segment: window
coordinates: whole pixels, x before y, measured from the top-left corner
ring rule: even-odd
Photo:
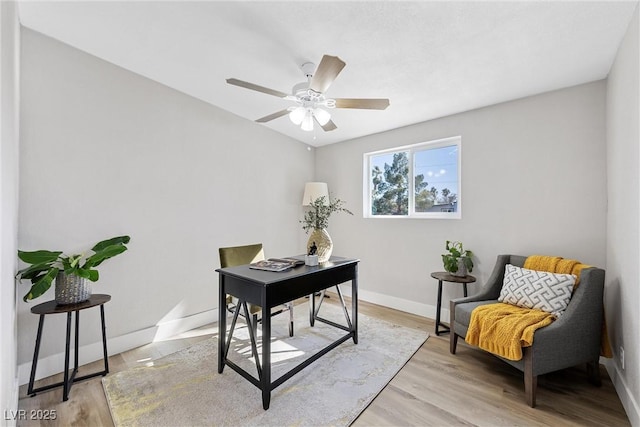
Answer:
[[[461,171],[460,163],[461,137],[453,137],[387,150],[364,154],[364,209],[365,217],[451,218],[461,219],[461,198],[460,193]]]

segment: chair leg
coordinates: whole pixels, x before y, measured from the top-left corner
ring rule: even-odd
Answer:
[[[450,352],[451,354],[455,354],[457,345],[458,336],[455,332],[451,331],[450,334]]]
[[[458,337],[454,330],[455,318],[455,304],[452,302],[450,302],[450,321],[449,325],[450,331],[450,353],[455,355],[457,345],[457,341]],[[436,327],[437,329],[437,324]]]
[[[600,373],[599,358],[591,362],[587,363],[587,369],[588,381],[592,384],[598,387],[602,385]]]
[[[532,351],[531,347],[523,348],[524,356],[524,376],[525,388],[526,400],[528,405],[533,408],[536,406],[537,376],[533,376],[533,360]]]

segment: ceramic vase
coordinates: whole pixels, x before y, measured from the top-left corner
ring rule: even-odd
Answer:
[[[467,268],[462,257],[457,261],[458,269],[456,272],[452,272],[451,275],[458,277],[466,277],[468,274]]]
[[[310,235],[308,240],[307,247],[307,254],[310,248],[314,243],[317,248],[316,254],[318,255],[318,262],[321,263],[328,261],[331,255],[333,248],[333,243],[330,236],[325,229],[314,229]]]

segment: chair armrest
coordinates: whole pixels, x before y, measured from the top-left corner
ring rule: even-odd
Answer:
[[[603,311],[604,270],[597,268],[590,268],[582,271],[579,286],[574,292],[567,308],[563,314],[550,325],[535,332],[533,345],[534,375],[538,375],[582,363],[597,360],[599,356],[602,333]]]

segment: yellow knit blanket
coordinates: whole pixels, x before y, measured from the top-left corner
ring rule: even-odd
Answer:
[[[522,347],[527,347],[532,345],[535,330],[550,324],[555,320],[555,316],[549,313],[535,309],[522,308],[517,306],[500,302],[479,306],[472,311],[470,323],[465,339],[470,344],[510,360],[521,360],[523,355]]]
[[[555,319],[554,315],[538,310],[523,308],[503,303],[495,303],[478,307],[472,311],[470,322],[465,341],[492,353],[511,360],[520,360],[522,356],[522,347],[532,346],[535,331],[552,323]],[[574,289],[578,286],[580,274],[582,269],[591,267],[574,260],[570,260],[557,257],[535,255],[527,258],[524,264],[524,268],[534,270],[565,274],[572,274],[577,277]],[[606,325],[603,320],[601,352],[602,356],[613,357],[608,338]]]
[[[539,255],[533,255],[526,259],[523,267],[530,270],[544,271],[553,273],[566,274],[572,274],[577,277],[574,286],[574,290],[579,286],[580,276],[582,269],[592,267],[588,265],[583,264],[576,260],[568,259],[564,259],[560,257],[545,256]]]

